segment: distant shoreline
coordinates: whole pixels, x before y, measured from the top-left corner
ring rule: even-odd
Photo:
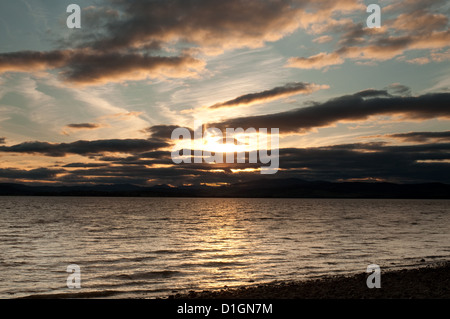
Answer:
[[[450,260],[438,264],[409,269],[391,270],[385,272],[381,271],[381,288],[375,288],[369,289],[365,283],[369,274],[363,273],[352,275],[345,275],[329,276],[317,279],[310,279],[302,281],[280,282],[214,290],[191,291],[183,294],[174,294],[164,297],[168,299],[412,299],[450,299]]]
[[[0,183],[0,196],[56,196],[107,197],[182,197],[205,198],[328,198],[332,199],[345,198],[354,199],[358,198],[365,199],[450,199],[450,185],[441,183],[403,184],[380,182],[342,182],[308,181],[290,178],[291,179],[261,179],[253,181],[233,184],[224,186],[180,186],[176,187],[167,185],[143,186],[128,184],[102,185],[54,186],[40,185],[41,186],[7,183]]]
[[[337,199],[335,200],[344,199],[355,199],[368,200],[375,199],[410,200],[450,200],[450,197],[446,198],[440,197],[376,197],[260,197],[228,196],[192,196],[188,195],[184,196],[183,195],[163,196],[158,195],[152,196],[126,195],[107,195],[109,194],[101,195],[92,194],[90,195],[63,195],[55,194],[19,195],[1,195],[0,193],[0,198],[11,197],[51,197],[68,198],[72,197],[81,198],[172,198],[201,199],[212,199],[216,198],[225,199],[229,198],[230,199]]]

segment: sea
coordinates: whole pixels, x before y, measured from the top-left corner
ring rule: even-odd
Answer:
[[[414,267],[450,260],[450,200],[392,199],[334,199],[206,198],[56,197],[0,197],[0,298],[44,297],[117,298],[164,298],[172,294],[246,285],[258,285],[271,282],[301,280],[321,277],[365,272],[369,264],[379,265],[381,272],[397,268]]]

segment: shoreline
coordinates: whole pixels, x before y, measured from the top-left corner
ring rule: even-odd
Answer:
[[[260,178],[252,180],[217,187],[204,185],[190,186],[178,186],[174,187],[162,184],[149,186],[129,184],[117,184],[111,185],[105,184],[87,185],[41,185],[10,183],[0,183],[0,196],[26,196],[69,197],[133,197],[202,198],[308,198],[321,199],[412,199],[450,199],[450,184],[435,182],[406,184],[402,183],[374,182],[340,182],[313,180],[304,180],[296,178]]]
[[[381,270],[381,288],[367,288],[366,279],[372,274],[364,272],[324,276],[297,280],[282,280],[265,283],[210,289],[184,290],[178,293],[167,293],[159,295],[148,296],[144,291],[133,296],[123,297],[124,291],[112,290],[54,294],[37,294],[12,298],[13,299],[126,299],[167,300],[188,300],[196,299],[200,300],[249,299],[259,300],[280,299],[385,299],[450,299],[450,260],[443,260],[432,263],[413,267],[404,265],[394,269]]]
[[[341,275],[327,276],[322,278],[297,281],[285,281],[229,288],[215,289],[173,294],[160,299],[450,299],[450,261],[414,268],[407,268],[396,270],[381,271],[381,288],[375,288],[369,289],[365,283],[370,274],[364,272],[351,275]]]

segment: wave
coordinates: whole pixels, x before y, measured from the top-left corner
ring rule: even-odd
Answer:
[[[200,253],[204,253],[219,252],[222,250],[216,249],[200,249],[196,248],[198,249],[194,249],[186,250],[187,249],[179,250],[173,250],[167,249],[152,251],[149,253],[156,254],[160,254],[164,255],[169,254],[187,254]]]
[[[155,251],[152,251],[152,253],[157,254],[176,254],[181,253],[184,251],[176,250],[159,250]]]
[[[138,263],[142,262],[149,261],[156,259],[158,257],[152,256],[138,256],[136,257],[130,257],[110,258],[103,258],[87,260],[83,261],[84,264],[91,265],[116,264],[133,262],[131,263]]]
[[[105,290],[103,291],[94,291],[74,293],[65,293],[43,294],[35,294],[23,297],[20,297],[16,299],[63,299],[86,298],[98,298],[107,297],[123,293],[126,291]]]
[[[233,267],[239,266],[243,266],[247,265],[246,263],[235,261],[207,261],[209,262],[195,263],[185,263],[180,265],[181,268],[189,268],[204,267],[209,268],[209,267],[213,268],[216,267],[221,268],[235,266]]]
[[[16,267],[29,264],[27,261],[9,261],[11,262],[5,261],[0,261],[0,266],[5,267]]]
[[[151,271],[147,272],[129,273],[124,274],[114,275],[114,278],[117,278],[127,280],[151,279],[162,278],[167,278],[182,274],[182,272],[178,271],[174,271],[165,270],[161,271]]]
[[[110,289],[112,290],[94,290],[86,291],[83,289],[78,292],[58,292],[50,293],[28,292],[31,294],[25,296],[17,297],[13,297],[13,299],[81,299],[96,298],[100,299],[110,297],[123,298],[126,296],[125,298],[135,298],[137,297],[142,298],[143,295],[150,296],[155,296],[155,297],[166,294],[171,291],[167,289],[143,289],[119,290]]]

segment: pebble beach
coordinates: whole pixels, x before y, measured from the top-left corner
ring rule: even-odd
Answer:
[[[444,262],[434,265],[429,265],[413,269],[401,269],[381,273],[381,288],[368,288],[366,282],[369,274],[363,273],[347,276],[330,276],[322,278],[302,281],[282,282],[276,282],[259,285],[243,286],[236,288],[225,288],[218,290],[191,291],[187,293],[170,295],[168,299],[374,299],[450,299],[450,262]]]

